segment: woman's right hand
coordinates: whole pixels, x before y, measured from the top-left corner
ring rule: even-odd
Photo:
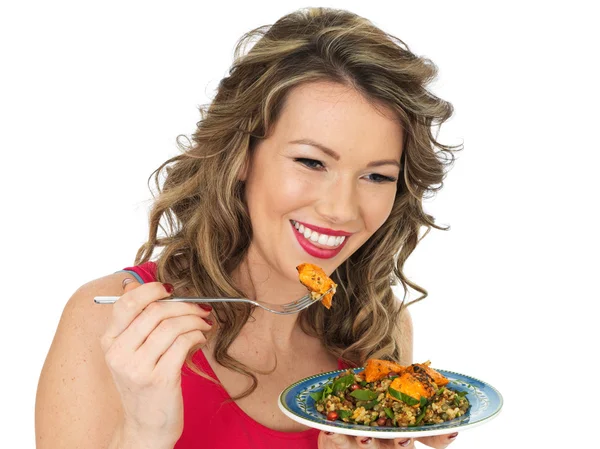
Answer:
[[[120,431],[122,443],[136,442],[136,447],[153,448],[172,448],[183,432],[183,405],[181,387],[181,370],[191,346],[207,342],[204,333],[211,328],[212,323],[206,319],[210,312],[210,306],[178,302],[155,302],[171,295],[172,289],[171,285],[152,282],[141,285],[133,279],[127,278],[123,281],[124,293],[114,304],[111,321],[101,339],[101,347],[122,403],[124,418]]]

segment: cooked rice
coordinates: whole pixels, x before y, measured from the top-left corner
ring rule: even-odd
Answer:
[[[387,390],[393,379],[385,378],[384,379],[362,386],[361,389],[379,393],[376,399],[378,403],[368,410],[364,407],[371,401],[362,401],[350,396],[351,391],[349,387],[344,391],[329,395],[316,402],[316,409],[323,414],[334,411],[338,412],[343,410],[351,413],[349,417],[338,418],[345,422],[373,426],[380,425],[376,422],[383,417],[386,421],[384,426],[404,427],[418,425],[423,425],[440,423],[454,419],[465,414],[470,406],[467,399],[456,392],[443,386],[422,410],[419,404],[411,406],[400,400],[392,399],[387,395]],[[356,383],[364,382],[361,373],[354,375]],[[340,378],[353,372],[351,371],[341,373],[335,378]],[[385,411],[385,407],[391,410],[393,418],[389,417]],[[424,415],[417,425],[418,416],[424,412]]]

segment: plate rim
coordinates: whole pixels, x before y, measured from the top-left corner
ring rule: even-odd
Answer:
[[[494,387],[488,383],[474,377],[452,371],[439,369],[435,368],[436,370],[469,379],[472,379],[483,384],[495,392],[498,397],[499,403],[497,410],[489,416],[475,422],[462,424],[458,423],[456,426],[450,427],[415,430],[409,430],[412,428],[395,428],[407,430],[391,430],[387,431],[349,428],[335,426],[317,422],[307,419],[288,409],[284,403],[284,394],[292,389],[299,384],[311,379],[326,376],[335,375],[348,370],[352,369],[355,373],[365,369],[363,367],[354,368],[340,369],[313,375],[302,379],[286,387],[280,394],[278,398],[278,407],[287,417],[308,427],[324,431],[331,431],[342,434],[353,436],[360,436],[384,439],[390,439],[408,437],[420,437],[441,435],[451,433],[455,431],[461,432],[485,424],[498,416],[503,408],[504,401],[500,392]]]

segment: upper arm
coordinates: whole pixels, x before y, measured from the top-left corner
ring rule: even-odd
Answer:
[[[93,297],[100,295],[118,296],[122,293],[121,282],[127,273],[116,273],[85,284],[76,291],[65,306],[56,332],[40,375],[36,398],[35,422],[37,449],[51,449],[61,447],[78,448],[107,447],[117,423],[121,417],[120,400],[104,358],[104,354],[100,346],[100,338],[109,322],[113,306],[93,304]]]
[[[412,319],[407,307],[403,307],[400,317],[400,332],[398,344],[400,349],[400,359],[399,363],[406,366],[413,363],[413,330]]]

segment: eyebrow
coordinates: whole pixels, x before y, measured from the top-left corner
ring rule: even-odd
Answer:
[[[319,149],[337,161],[339,161],[340,157],[338,153],[331,149],[317,142],[310,139],[303,139],[305,138],[291,141],[288,143],[294,144],[307,145],[315,147]],[[401,169],[400,162],[394,159],[387,159],[383,160],[372,161],[367,164],[367,167],[375,167],[385,165],[394,165]]]

